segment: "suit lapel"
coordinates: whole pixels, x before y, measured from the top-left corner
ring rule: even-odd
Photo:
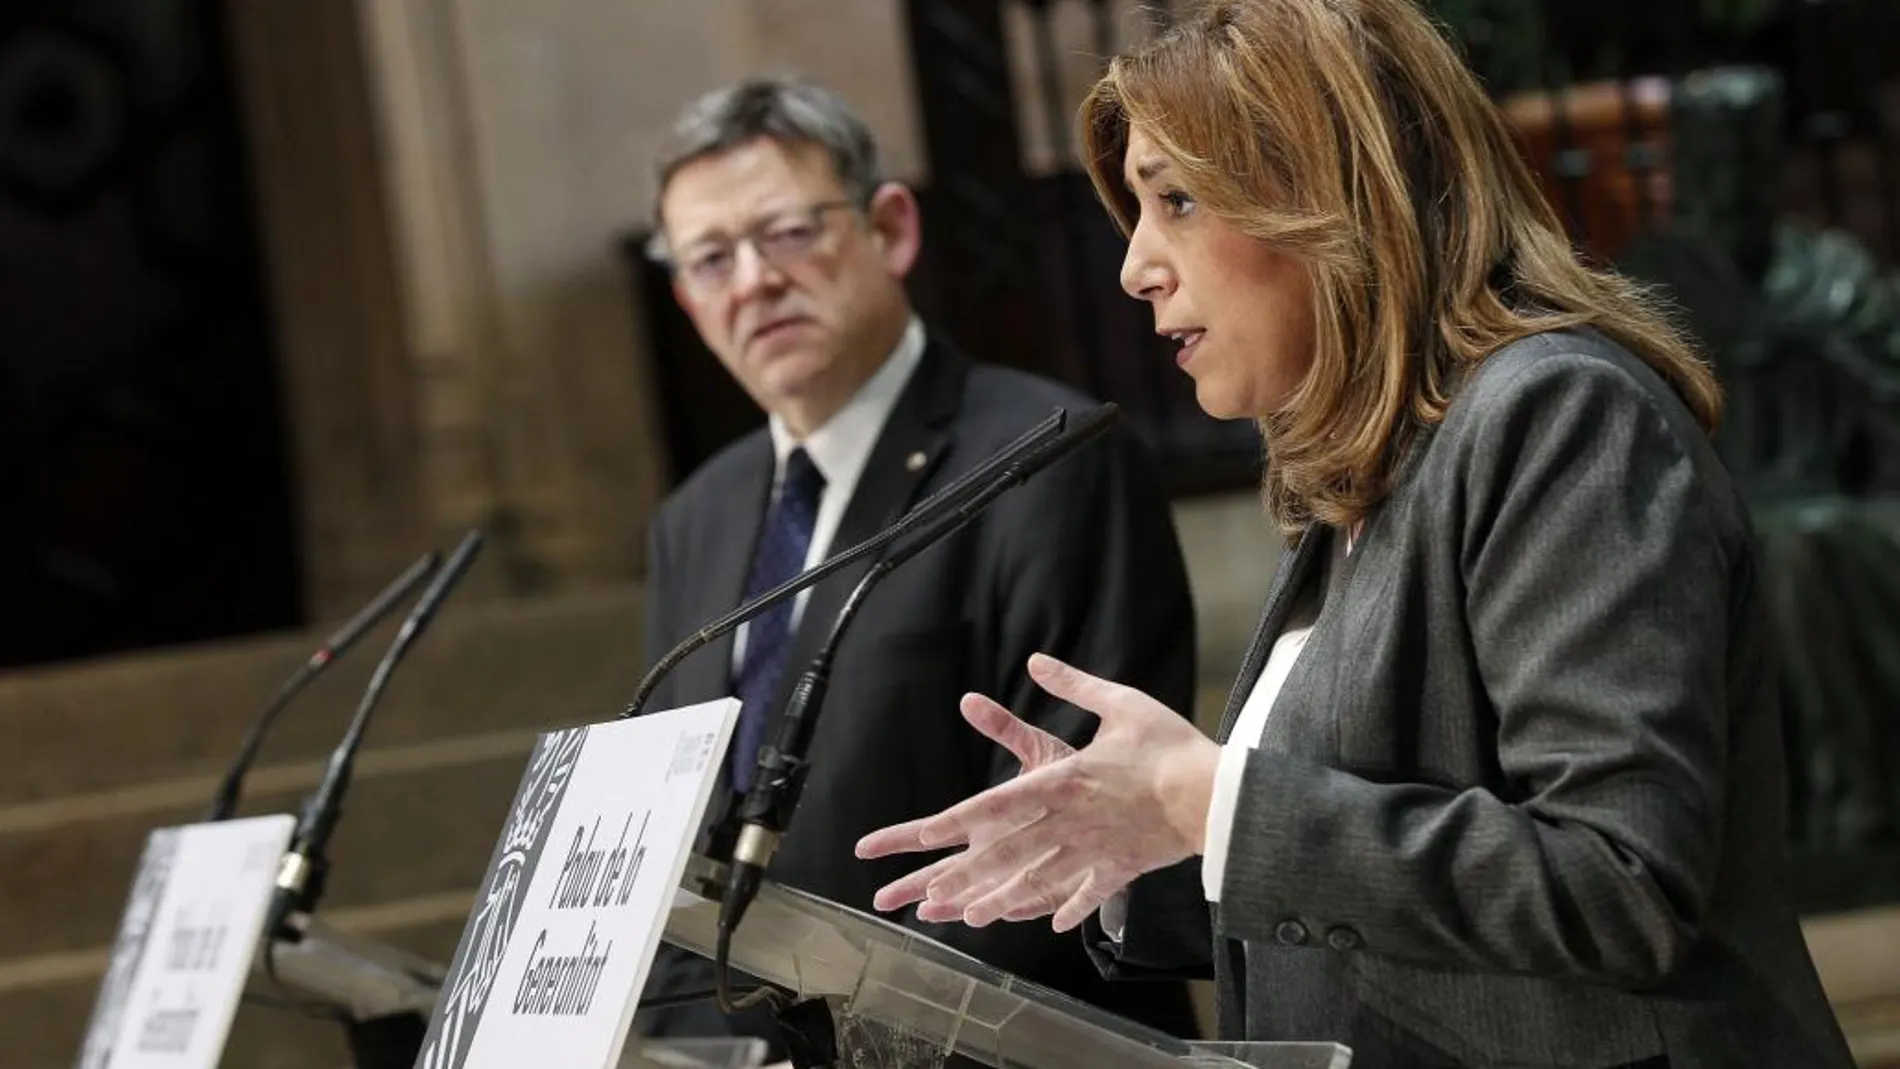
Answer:
[[[1263,671],[1271,649],[1284,624],[1292,603],[1287,594],[1299,590],[1308,580],[1319,554],[1319,547],[1325,540],[1323,527],[1315,522],[1304,529],[1291,551],[1282,555],[1270,586],[1263,612],[1229,696],[1216,739],[1225,743],[1248,697]]]
[[[830,557],[867,539],[900,517],[940,466],[952,446],[952,430],[969,364],[933,338],[881,431],[826,553]],[[798,680],[829,635],[840,608],[874,562],[872,556],[847,567],[814,587],[790,642],[786,667],[775,709],[782,710]]]
[[[761,431],[736,469],[736,475],[719,493],[720,500],[730,503],[729,521],[714,525],[702,565],[695,569],[698,603],[693,618],[710,622],[733,610],[743,598],[754,549],[768,511],[775,463],[769,436]],[[736,635],[729,633],[713,641],[677,669],[686,675],[681,692],[694,695],[730,695],[733,691],[731,666]]]
[[[1281,556],[1259,622],[1229,696],[1216,737],[1223,745],[1230,735],[1250,693],[1259,680],[1272,647],[1284,625],[1292,604],[1289,593],[1299,590],[1309,579],[1325,540],[1321,526],[1316,523],[1305,527],[1293,548]],[[1244,1024],[1246,1017],[1246,946],[1241,940],[1226,938],[1222,903],[1211,903],[1213,929],[1216,934],[1215,954],[1227,954],[1226,971],[1232,992],[1226,1008]]]

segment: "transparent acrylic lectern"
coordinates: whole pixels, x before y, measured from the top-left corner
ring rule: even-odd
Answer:
[[[997,1069],[1167,1069],[1251,1066],[1261,1069],[1347,1069],[1351,1051],[1334,1043],[1197,1043],[1176,1039],[1010,975],[896,924],[769,882],[762,887],[733,938],[729,962],[733,968],[807,998],[824,998],[833,1011],[841,1063],[860,1069],[926,1069],[954,1053]],[[666,930],[665,940],[692,952],[712,956],[723,866],[696,856],[691,861]]]
[[[732,939],[730,967],[808,999],[823,999],[833,1012],[840,1066],[852,1069],[934,1069],[953,1053],[996,1069],[1239,1069],[1348,1069],[1351,1052],[1335,1043],[1234,1043],[1181,1041],[1017,978],[888,921],[767,881]],[[279,943],[273,964],[277,983],[326,1000],[360,1021],[429,1013],[445,973],[439,966],[312,921],[299,943]],[[685,950],[712,957],[724,866],[695,855],[690,861],[663,938]],[[622,1067],[713,1066],[690,1047],[642,1050],[631,1040]]]

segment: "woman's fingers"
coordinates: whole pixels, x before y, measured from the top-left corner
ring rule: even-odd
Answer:
[[[1076,853],[1057,843],[1018,867],[1014,875],[986,893],[972,894],[963,915],[965,923],[975,927],[982,927],[999,920],[1029,920],[1052,914],[1074,895],[1087,873],[1087,861]]]
[[[954,822],[946,821],[947,812],[935,816],[922,818],[876,830],[862,837],[855,846],[856,856],[861,859],[875,859],[893,855],[931,851],[964,844],[968,839],[960,837]]]
[[[1023,721],[1002,705],[980,694],[970,693],[961,700],[960,709],[964,717],[974,728],[1012,753],[1026,770],[1037,768],[1073,753],[1073,749],[1060,739]]]
[[[1165,712],[1165,707],[1142,691],[1089,674],[1046,654],[1036,653],[1029,659],[1028,670],[1033,680],[1047,693],[1102,718],[1104,727],[1149,708]]]
[[[907,875],[879,889],[873,897],[873,909],[886,912],[896,910],[925,899],[930,883],[945,871],[953,867],[962,855],[952,855]]]
[[[1112,896],[1126,886],[1126,881],[1116,885],[1114,881],[1102,879],[1098,869],[1090,869],[1085,874],[1074,894],[1056,911],[1052,921],[1052,926],[1056,932],[1067,932],[1080,925]]]

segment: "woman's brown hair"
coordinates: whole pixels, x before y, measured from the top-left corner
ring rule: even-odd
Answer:
[[[1181,185],[1208,211],[1305,261],[1311,274],[1318,327],[1313,367],[1286,408],[1260,422],[1270,456],[1265,491],[1268,508],[1289,533],[1316,520],[1342,526],[1359,519],[1386,494],[1408,443],[1442,419],[1461,375],[1492,351],[1530,334],[1590,325],[1644,359],[1668,380],[1707,431],[1720,419],[1721,395],[1713,374],[1688,341],[1636,283],[1582,263],[1517,149],[1503,117],[1437,27],[1409,0],[1213,0],[1153,41],[1115,60],[1081,106],[1084,158],[1097,192],[1126,233],[1139,213],[1121,175],[1129,128],[1136,125],[1171,158]]]

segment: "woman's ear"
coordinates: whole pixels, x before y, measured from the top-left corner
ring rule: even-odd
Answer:
[[[913,192],[900,183],[886,182],[873,193],[866,212],[873,239],[886,269],[893,277],[903,279],[914,266],[921,249],[921,219],[919,205]]]

